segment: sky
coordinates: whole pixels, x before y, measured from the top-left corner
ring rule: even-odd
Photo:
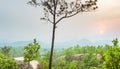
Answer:
[[[76,41],[83,39],[87,39],[91,41],[106,40],[111,40],[116,37],[120,39],[120,0],[98,0],[98,2],[97,3],[99,8],[96,10],[91,12],[81,13],[77,14],[77,15],[67,19],[62,20],[57,26],[56,33],[56,42]],[[53,25],[45,21],[41,21],[40,18],[44,16],[44,12],[42,8],[43,7],[36,7],[25,4],[30,0],[0,0],[1,1],[0,4],[0,41],[12,41],[10,42],[19,41],[28,41],[33,39],[36,38],[41,41],[46,42],[51,42],[52,26]]]

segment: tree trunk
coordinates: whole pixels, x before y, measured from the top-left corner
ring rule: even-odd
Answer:
[[[28,67],[26,68],[30,69],[30,62],[28,62]]]
[[[49,61],[49,69],[52,69],[52,59],[54,47],[55,35],[56,24],[54,23],[56,22],[55,19],[56,18],[55,9],[54,12],[53,21],[53,25],[52,38],[51,49]]]
[[[54,47],[55,34],[55,24],[53,24],[53,29],[52,40],[51,49],[49,62],[49,69],[53,68],[52,67],[52,59]]]
[[[52,69],[52,60],[54,48],[55,35],[56,23],[56,7],[55,0],[53,0],[54,5],[54,9],[53,20],[53,25],[52,38],[51,49],[49,61],[49,69]]]

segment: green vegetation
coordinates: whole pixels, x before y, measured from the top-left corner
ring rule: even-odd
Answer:
[[[11,47],[10,54],[9,56],[13,58],[16,57],[20,57],[24,55],[24,50],[23,52],[24,48],[25,47]]]
[[[1,52],[6,56],[9,57],[11,48],[10,46],[5,46],[1,48]]]
[[[53,55],[54,53],[53,57],[54,61],[53,59],[52,69],[120,69],[120,46],[118,44],[118,40],[117,38],[113,40],[113,45],[97,46],[81,46],[77,45],[66,49],[62,49],[58,51],[56,50],[58,49],[54,50]],[[12,67],[12,69],[17,69],[17,65],[13,59],[12,59],[15,55],[15,57],[18,56],[17,51],[12,55],[13,54],[13,50],[15,50],[16,49],[20,52],[21,55],[22,53],[21,51],[25,52],[23,53],[25,54],[20,56],[24,56],[24,61],[29,63],[29,62],[33,60],[37,60],[39,62],[42,69],[48,69],[49,67],[49,61],[50,51],[49,49],[45,49],[45,50],[46,51],[42,50],[46,53],[42,53],[42,56],[39,51],[41,51],[40,46],[36,40],[35,38],[33,42],[34,43],[30,43],[23,48],[18,48],[11,47],[11,52],[9,52],[9,54],[12,58],[9,57],[7,57],[1,53],[0,54],[0,69],[6,69],[10,67]],[[1,50],[2,52],[2,47]]]
[[[35,38],[34,41],[35,42],[28,44],[28,45],[24,47],[24,61],[29,63],[28,64],[29,66],[30,62],[31,61],[35,59],[39,56],[39,52],[40,46],[36,40]]]
[[[54,58],[53,56],[54,59],[53,62],[52,69],[119,69],[120,67],[120,48],[118,44],[118,39],[115,39],[111,42],[113,42],[113,47],[112,45],[98,46],[81,46],[77,45],[73,47],[68,48],[57,52],[57,50],[54,54]],[[42,58],[37,60],[41,63],[39,64],[42,64],[43,69],[48,69],[49,55],[50,55],[48,51],[44,56],[40,57]]]
[[[103,68],[106,69],[120,69],[120,47],[118,45],[118,39],[117,38],[112,41],[114,45],[112,46],[107,46],[108,50],[103,54],[102,58],[104,62],[103,63]]]
[[[37,42],[35,38],[34,41],[35,42],[28,44],[28,45],[24,47],[24,60],[25,62],[29,62],[33,60],[39,56],[39,52],[40,46]]]
[[[14,59],[9,58],[0,53],[0,69],[18,69],[18,67],[15,61],[14,60]]]

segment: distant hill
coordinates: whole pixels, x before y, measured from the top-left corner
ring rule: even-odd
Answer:
[[[55,48],[66,48],[77,45],[83,46],[90,45],[94,46],[103,45],[110,44],[111,45],[112,44],[111,40],[101,40],[93,42],[89,41],[91,40],[84,39],[82,39],[78,41],[74,41],[62,42],[55,42]],[[13,47],[20,46],[24,46],[33,41],[17,41],[15,42],[10,42],[12,43],[8,42],[2,42],[1,41],[0,46],[15,46]],[[39,41],[39,45],[40,44],[42,48],[50,48],[51,44],[52,43],[47,43]]]
[[[31,42],[29,41],[17,41],[15,42],[8,42],[0,43],[0,46],[23,46],[28,44],[29,43]]]
[[[33,41],[17,41],[15,42],[0,42],[0,47],[5,46],[9,46],[18,47],[22,46],[21,47],[25,46]],[[48,43],[44,43],[40,41],[39,40],[39,44],[44,48],[45,48],[47,47],[48,49],[49,45]]]
[[[90,42],[92,41],[85,39],[81,39],[83,40],[79,40],[77,43],[82,46],[90,45],[93,46],[104,45],[108,44],[111,45],[112,44],[111,40],[99,40],[94,42]]]

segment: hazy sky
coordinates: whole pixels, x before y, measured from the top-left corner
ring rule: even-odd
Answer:
[[[120,38],[120,0],[98,0],[98,7],[99,7],[96,11],[92,12],[84,13],[80,13],[77,15],[73,17],[66,19],[62,20],[57,26],[56,33],[56,40],[57,42],[61,42],[73,40],[76,41],[82,39],[87,39],[92,41],[101,40],[112,40],[112,39],[117,37]],[[43,13],[42,8],[40,7],[35,7],[25,4],[29,1],[27,0],[0,0],[0,41],[18,41],[31,40],[34,38],[36,38],[41,41],[51,42],[51,38],[52,24],[48,23],[49,22],[42,21],[41,22],[40,17],[44,16]]]

